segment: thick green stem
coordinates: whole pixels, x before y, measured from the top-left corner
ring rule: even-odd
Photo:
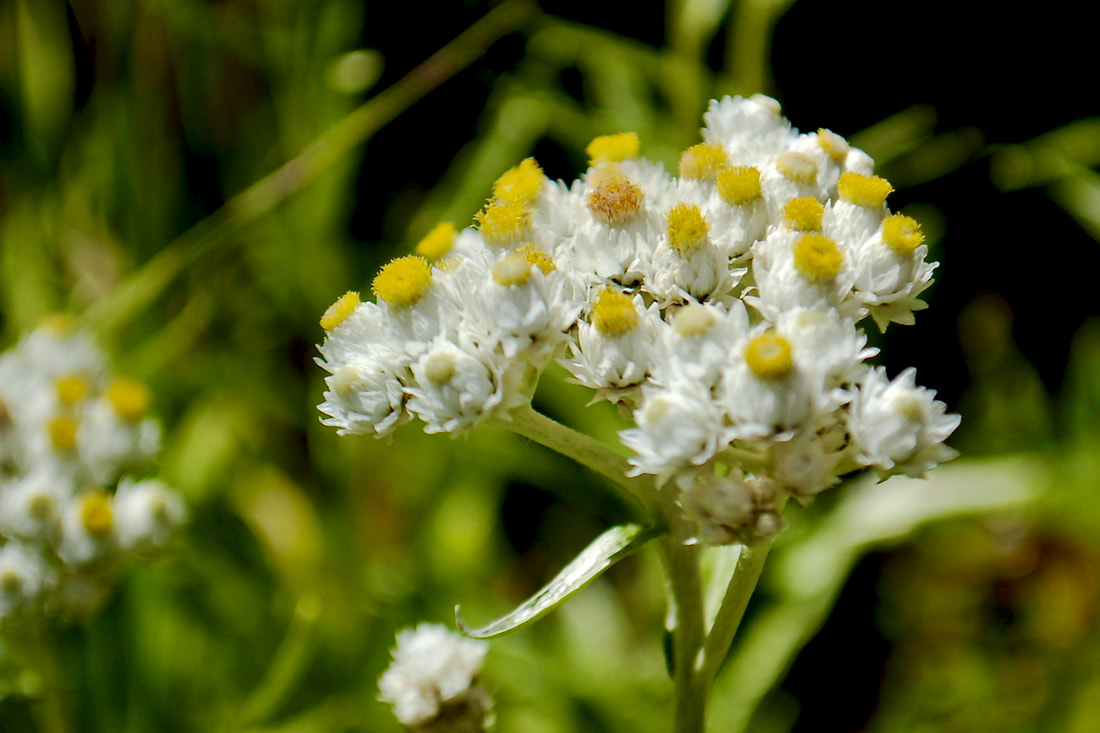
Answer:
[[[696,682],[696,664],[704,638],[703,608],[697,547],[684,544],[680,531],[662,539],[660,546],[662,558],[668,577],[674,612],[673,646],[674,652],[673,670],[675,694],[674,733],[702,733],[705,716],[705,694],[701,695]]]

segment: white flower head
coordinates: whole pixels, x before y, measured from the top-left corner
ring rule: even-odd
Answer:
[[[11,541],[0,548],[0,623],[20,612],[31,610],[40,599],[42,595],[56,580],[50,568],[38,550],[33,547],[17,541]]]
[[[625,430],[620,434],[622,442],[637,453],[630,460],[633,475],[652,474],[661,482],[679,468],[701,465],[713,457],[717,450],[728,442],[723,422],[723,415],[707,389],[681,385],[674,389],[644,388],[642,405],[633,412],[637,427]]]
[[[492,703],[477,682],[488,646],[487,642],[465,638],[440,625],[422,623],[414,629],[406,629],[397,633],[392,663],[379,680],[380,700],[393,706],[394,714],[401,723],[412,730],[432,730],[432,722],[444,720],[452,725],[437,729],[481,731]]]
[[[679,500],[685,517],[696,524],[697,530],[694,541],[706,545],[726,545],[736,543],[750,545],[778,534],[783,526],[777,502],[778,496],[770,481],[750,476],[743,478],[733,475],[723,478],[704,472],[698,472],[684,489]]]
[[[455,434],[464,432],[488,418],[504,399],[503,374],[500,364],[483,360],[484,355],[467,339],[460,337],[458,343],[439,336],[412,367],[413,381],[405,390],[409,397],[407,409],[422,420],[428,433],[447,432]]]
[[[43,464],[35,467],[26,475],[14,478],[7,482],[0,482],[0,535],[44,542],[53,542],[60,529],[61,515],[74,493],[71,477],[57,470],[55,465]]]
[[[119,484],[113,503],[115,530],[118,546],[124,550],[146,551],[163,548],[173,536],[186,517],[186,509],[180,496],[169,489],[167,485],[158,480],[135,481],[125,477]]]

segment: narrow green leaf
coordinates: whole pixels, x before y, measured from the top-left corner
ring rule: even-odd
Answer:
[[[485,639],[499,637],[531,623],[553,610],[594,580],[615,563],[636,551],[652,539],[662,534],[664,530],[635,524],[627,524],[613,527],[602,534],[586,548],[549,583],[513,611],[479,629],[470,629],[460,615],[460,607],[456,606],[456,623],[462,633],[472,638]]]

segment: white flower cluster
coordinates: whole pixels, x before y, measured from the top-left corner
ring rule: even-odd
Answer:
[[[911,324],[934,271],[918,222],[888,210],[889,182],[873,174],[871,158],[828,129],[802,135],[792,128],[773,99],[757,96],[713,101],[705,116],[704,141],[683,152],[677,177],[639,156],[639,140],[633,132],[599,137],[588,147],[590,169],[571,186],[550,182],[530,158],[501,177],[471,229],[441,225],[418,245],[418,253],[386,264],[373,283],[377,304],[347,293],[325,313],[321,364],[331,373],[321,410],[339,431],[387,436],[400,423],[416,415],[430,432],[461,432],[529,400],[542,368],[556,355],[576,381],[624,408],[635,424],[620,436],[635,453],[632,470],[678,485],[685,514],[699,525],[698,540],[709,543],[750,542],[779,530],[778,509],[787,495],[805,502],[849,471],[868,465],[884,476],[900,473],[917,476],[954,454],[942,443],[960,422],[906,371],[892,381],[870,364],[863,322]]]
[[[491,717],[491,698],[477,683],[484,657],[488,650],[487,642],[462,637],[441,625],[422,623],[414,629],[406,629],[397,633],[392,663],[379,680],[380,700],[391,704],[398,720],[409,729],[421,733],[455,733],[484,731]]]
[[[184,518],[185,509],[179,496],[156,479],[135,480],[123,473],[147,465],[159,447],[159,427],[146,415],[150,400],[149,390],[138,382],[109,376],[103,357],[87,338],[70,332],[66,323],[58,321],[39,328],[0,356],[0,626],[31,614],[81,615],[93,609],[106,592],[111,577],[132,556],[163,547]]]

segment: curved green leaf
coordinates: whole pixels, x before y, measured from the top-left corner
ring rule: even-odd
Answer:
[[[587,547],[550,582],[534,595],[514,610],[478,630],[469,628],[461,617],[459,605],[455,608],[457,626],[462,633],[469,637],[483,639],[499,637],[533,622],[550,612],[591,582],[615,563],[636,551],[652,539],[662,534],[665,530],[634,524],[627,524],[613,527],[602,534]]]

